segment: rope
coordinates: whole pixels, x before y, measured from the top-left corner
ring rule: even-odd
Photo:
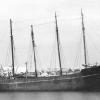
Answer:
[[[80,58],[81,54],[81,50],[82,40],[82,33],[80,39],[78,43],[78,47],[76,53],[77,51],[74,63],[74,67],[75,66],[80,66],[80,61],[79,61],[81,57]],[[77,68],[78,67],[76,67],[76,68]]]

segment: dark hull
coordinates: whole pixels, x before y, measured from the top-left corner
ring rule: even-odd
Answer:
[[[17,78],[13,79],[6,79],[2,80],[6,82],[0,82],[0,91],[100,91],[100,74],[98,70],[100,70],[100,67],[96,68],[91,72],[90,68],[89,70],[87,69],[88,70],[83,70],[79,73],[69,75],[65,76],[47,77],[49,78],[44,77],[44,78],[24,79],[26,78],[21,79]],[[88,71],[88,75],[87,73]],[[87,75],[84,75],[85,74]]]

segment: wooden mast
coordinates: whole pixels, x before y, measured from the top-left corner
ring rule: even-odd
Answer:
[[[84,22],[84,18],[83,13],[81,8],[81,10],[82,22],[82,27],[83,39],[84,50],[84,54],[85,66],[87,69],[87,55],[86,48],[86,44],[85,31]]]
[[[37,77],[37,68],[36,59],[35,46],[34,36],[33,29],[33,25],[31,25],[31,35],[33,48],[34,55],[34,59],[35,71],[35,77]]]
[[[12,59],[12,74],[14,78],[14,72],[15,74],[14,67],[14,45],[13,41],[12,28],[12,20],[10,18],[10,29],[11,37],[10,35],[11,39],[11,47]]]
[[[55,17],[56,29],[57,42],[58,52],[59,64],[60,70],[60,74],[62,77],[62,66],[60,65],[62,65],[61,62],[60,47],[59,34],[58,30],[58,26],[56,13],[55,11]]]

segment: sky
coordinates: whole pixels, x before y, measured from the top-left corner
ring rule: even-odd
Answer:
[[[84,20],[86,32],[87,46],[89,62],[93,64],[97,62],[100,63],[99,58],[100,60],[100,39],[99,41],[100,33],[100,0],[0,0],[0,52],[0,64],[4,65],[7,61],[7,59],[9,63],[10,48],[10,32],[9,19],[11,18],[13,22],[13,31],[14,41],[16,49],[16,53],[17,57],[16,56],[17,61],[16,61],[18,65],[16,66],[21,66],[25,65],[25,62],[29,60],[30,50],[30,38],[31,40],[30,33],[31,31],[30,26],[32,23],[35,36],[35,39],[37,48],[39,63],[41,63],[39,66],[40,69],[40,65],[44,68],[52,66],[58,66],[58,61],[56,61],[57,58],[56,50],[55,25],[55,21],[54,17],[55,11],[57,14],[59,31],[61,46],[62,50],[61,50],[63,58],[62,62],[64,67],[73,67],[77,67],[77,64],[76,65],[76,66],[74,64],[81,62],[81,64],[84,63],[81,57],[82,55],[83,57],[83,50],[79,49],[83,47],[79,46],[81,37],[82,30],[81,29],[81,8],[82,8],[84,15]],[[79,59],[79,57],[82,61],[77,61],[74,59]],[[51,65],[55,63],[53,62],[56,62],[55,65]]]

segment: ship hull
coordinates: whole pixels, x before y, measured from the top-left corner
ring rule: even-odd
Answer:
[[[0,91],[100,91],[100,74],[94,74],[92,75],[83,76],[75,77],[62,77],[64,78],[60,77],[59,79],[45,79],[39,80],[41,79],[33,80],[23,81],[19,81],[19,82],[15,80],[14,82],[10,82],[0,83]]]
[[[26,77],[28,78],[22,77],[24,78],[18,78],[18,77],[14,79],[0,78],[0,91],[100,91],[100,66],[98,67],[96,67],[84,69],[80,72],[66,75],[60,76],[44,77],[32,78],[32,77],[30,78]]]

